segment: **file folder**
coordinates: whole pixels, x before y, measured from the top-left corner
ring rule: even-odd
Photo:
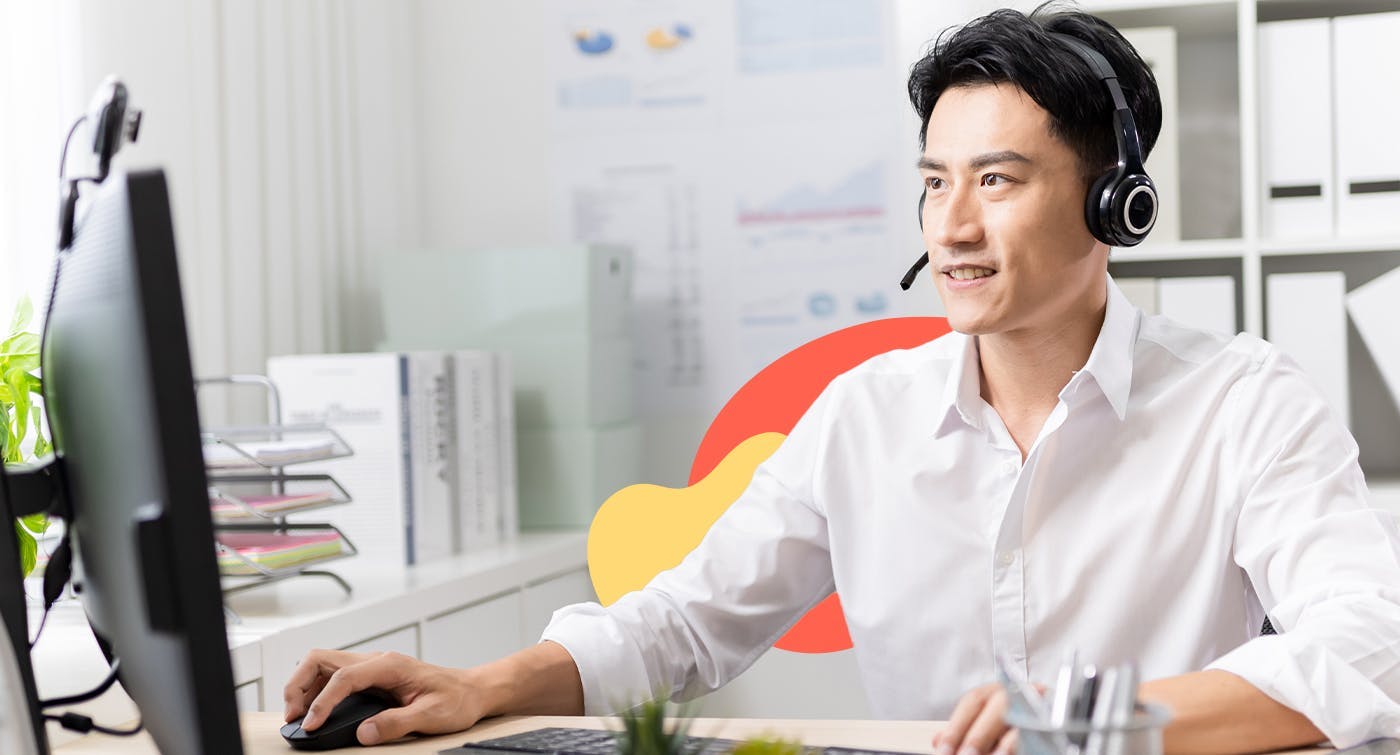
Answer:
[[[1229,276],[1203,276],[1163,278],[1158,281],[1158,306],[1160,314],[1189,326],[1231,335],[1237,332],[1235,297],[1235,279]]]
[[[1326,272],[1273,274],[1266,277],[1267,339],[1294,359],[1322,393],[1342,421],[1350,426],[1346,297],[1345,273],[1330,271]]]
[[[1152,243],[1180,241],[1181,235],[1181,220],[1179,150],[1179,102],[1177,82],[1177,35],[1175,26],[1124,28],[1121,33],[1130,42],[1152,71],[1157,81],[1162,109],[1162,124],[1155,144],[1144,165],[1157,187],[1160,202],[1157,219],[1149,238]]]
[[[1262,235],[1276,239],[1325,238],[1334,235],[1334,192],[1331,53],[1331,19],[1321,18],[1264,23],[1259,25],[1260,133]]]
[[[1115,278],[1114,282],[1127,299],[1147,315],[1159,314],[1158,295],[1158,280],[1154,278]]]
[[[1400,318],[1400,267],[1357,287],[1347,295],[1347,308],[1350,316],[1377,367],[1396,406],[1400,408],[1400,341],[1395,336],[1395,327]]]
[[[1400,12],[1337,17],[1334,21],[1335,66],[1337,153],[1338,235],[1352,237],[1370,237],[1400,234]]]

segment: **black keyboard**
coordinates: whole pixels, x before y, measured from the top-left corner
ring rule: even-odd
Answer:
[[[460,747],[442,751],[438,755],[498,755],[502,753],[531,753],[543,755],[614,755],[618,752],[615,732],[604,730],[554,727],[540,729],[481,742],[467,743]],[[726,755],[741,743],[736,740],[687,736],[685,740],[685,752],[695,755]],[[809,753],[825,752],[831,755],[911,755],[907,753],[840,747],[815,748],[806,748]]]

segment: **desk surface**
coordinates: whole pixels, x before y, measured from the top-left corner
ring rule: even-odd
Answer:
[[[835,721],[747,719],[701,719],[693,720],[691,732],[699,735],[739,739],[759,735],[774,735],[801,740],[806,744],[873,748],[914,753],[931,752],[931,737],[941,724],[933,722],[891,721]],[[368,750],[347,750],[343,752],[384,752],[399,755],[430,755],[466,742],[482,740],[549,726],[584,728],[607,728],[608,720],[588,717],[503,717],[482,722],[467,732],[409,740]],[[272,711],[242,714],[244,749],[250,755],[294,752],[280,736],[281,715]],[[92,735],[55,749],[64,755],[152,755],[157,750],[145,734],[131,739]],[[1298,755],[1330,752],[1326,750],[1311,749],[1295,751]]]

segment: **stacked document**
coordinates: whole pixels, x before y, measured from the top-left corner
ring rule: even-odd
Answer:
[[[240,442],[235,446],[216,440],[204,442],[203,450],[206,467],[211,470],[225,471],[239,469],[255,469],[293,464],[324,459],[335,455],[336,445],[333,440],[318,438],[269,441]]]
[[[283,514],[327,503],[335,499],[335,494],[330,490],[298,494],[240,496],[237,503],[221,495],[211,495],[210,500],[212,512],[216,520],[232,520],[253,518],[258,514]]]
[[[331,531],[302,535],[284,534],[272,532],[224,532],[217,532],[216,538],[221,547],[218,561],[221,574],[238,576],[261,574],[257,567],[274,570],[305,565],[340,555],[344,552],[344,542],[338,533]]]

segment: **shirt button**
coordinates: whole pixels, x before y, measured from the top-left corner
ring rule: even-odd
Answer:
[[[1014,475],[1017,471],[1017,466],[1014,462],[1008,461],[1003,463],[1002,468],[1002,473],[1007,476]]]
[[[1012,551],[1002,551],[998,556],[998,563],[1002,566],[1009,566],[1013,564],[1015,560],[1015,553]]]

